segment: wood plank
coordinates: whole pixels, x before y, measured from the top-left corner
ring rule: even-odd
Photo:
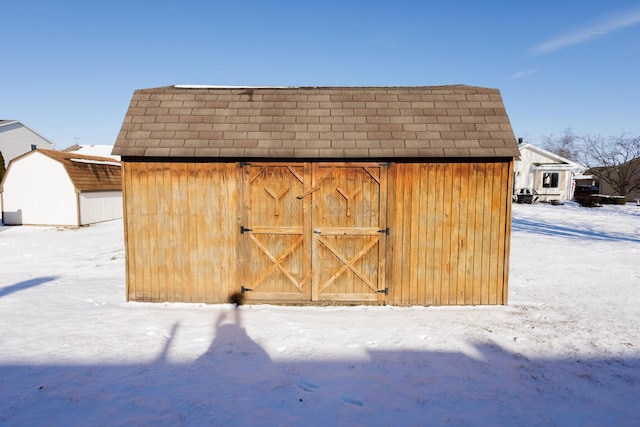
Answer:
[[[436,166],[432,164],[427,164],[427,181],[428,185],[427,194],[426,233],[426,240],[428,248],[425,254],[425,278],[426,282],[425,297],[425,304],[430,305],[436,304],[436,297],[435,292],[436,288],[435,279],[435,271],[436,253],[434,243],[436,240],[437,230],[438,232],[436,213],[438,189],[436,188],[437,178],[437,170]]]
[[[463,225],[460,220],[462,165],[461,163],[455,163],[449,166],[451,177],[450,226],[451,230],[450,237],[449,274],[449,304],[453,305],[462,304],[464,299],[459,300],[459,294],[458,290],[459,282],[460,263],[459,256],[459,247],[462,236],[461,228]]]
[[[357,294],[335,293],[336,294],[328,293],[323,293],[319,301],[332,302],[377,302],[379,297],[375,294],[368,295],[362,294]]]
[[[176,177],[173,196],[177,202],[174,219],[178,222],[178,237],[180,241],[179,247],[181,250],[175,253],[177,263],[180,267],[180,271],[176,277],[177,281],[175,291],[175,300],[178,302],[190,302],[190,280],[193,276],[190,264],[190,252],[191,248],[189,224],[188,195],[188,165],[184,163],[175,163],[174,168]]]
[[[486,165],[480,162],[477,166],[477,194],[475,198],[474,238],[473,265],[473,273],[472,277],[473,283],[473,304],[483,304],[482,299],[482,287],[483,289],[482,275],[483,241],[484,207],[483,198],[484,188],[486,177]]]
[[[200,214],[198,217],[199,221],[198,227],[202,230],[198,237],[198,243],[203,273],[202,277],[203,283],[202,301],[206,303],[211,303],[215,302],[214,295],[215,282],[222,288],[222,282],[216,282],[215,273],[215,267],[218,262],[230,262],[226,259],[216,259],[214,256],[214,249],[215,243],[211,237],[217,234],[223,242],[222,226],[219,230],[216,230],[213,209],[214,202],[211,194],[214,187],[214,171],[221,175],[222,171],[220,167],[212,163],[202,163],[200,166],[199,184],[200,189],[198,203]],[[228,252],[233,252],[236,246],[222,243],[229,249]],[[225,217],[233,217],[233,210],[230,204],[228,213]],[[218,189],[223,184],[223,180],[219,180]]]
[[[158,230],[158,201],[156,190],[160,186],[156,185],[156,173],[157,163],[147,163],[147,181],[145,191],[147,195],[147,204],[145,205],[148,210],[148,222],[147,226],[149,231],[148,252],[146,255],[148,261],[145,270],[149,272],[149,281],[148,286],[150,299],[155,301],[158,297],[160,275],[158,271],[160,267],[158,245],[163,237]]]
[[[457,240],[456,299],[456,304],[461,305],[466,304],[467,272],[468,253],[469,249],[468,244],[469,229],[468,225],[469,213],[472,209],[472,205],[469,199],[469,180],[471,167],[469,163],[459,163],[457,172],[459,181],[458,188],[459,199],[458,208],[458,236]]]
[[[377,226],[381,229],[388,229],[387,209],[388,183],[388,165],[383,165],[377,168],[378,174],[378,193],[379,197],[378,204],[378,222]],[[386,282],[386,261],[387,233],[380,233],[378,248],[378,291],[388,290],[388,286]],[[379,293],[379,301],[384,302],[386,298],[385,294]]]
[[[444,193],[446,190],[444,187],[444,182],[443,163],[434,163],[435,171],[435,188],[436,194],[434,214],[435,226],[435,233],[433,245],[434,255],[434,305],[442,305],[443,281],[443,264],[444,260],[443,251],[443,243],[445,230],[444,217]]]
[[[477,283],[475,274],[476,250],[476,242],[479,240],[478,233],[479,222],[475,221],[478,213],[477,206],[479,202],[478,185],[478,164],[473,162],[470,166],[467,193],[467,198],[468,202],[467,209],[467,238],[465,254],[465,304],[468,305],[480,303],[476,297]]]
[[[218,252],[213,253],[212,260],[224,259],[224,263],[220,264],[217,269],[218,273],[216,284],[217,291],[215,302],[229,302],[230,298],[234,293],[239,291],[239,281],[234,282],[228,278],[237,277],[238,265],[235,261],[243,253],[239,251],[234,252],[232,248],[237,248],[241,240],[239,231],[242,217],[242,200],[240,190],[242,177],[239,163],[227,163],[217,166],[215,174],[212,178],[212,188],[220,188],[219,193],[211,203],[213,209],[212,215],[217,218],[221,218],[220,222],[215,222],[214,232],[220,232],[221,242],[218,248]],[[225,257],[221,256],[220,251],[225,251]]]
[[[127,162],[122,162],[122,169],[123,195],[123,227],[124,235],[125,257],[126,296],[126,301],[128,302],[135,299],[135,295],[132,300],[136,284],[135,271],[133,263],[135,258],[134,247],[134,234],[128,230],[133,230],[129,222],[133,220],[132,193],[131,164]]]
[[[453,268],[451,256],[452,236],[457,230],[453,229],[452,214],[452,164],[442,164],[443,184],[442,190],[443,196],[443,223],[442,246],[442,262],[441,266],[442,270],[441,304],[446,305],[451,305],[451,277]]]
[[[501,278],[498,274],[500,259],[503,256],[499,252],[501,233],[500,221],[504,219],[501,209],[501,201],[503,193],[502,165],[498,163],[493,164],[492,183],[492,191],[490,196],[491,212],[491,247],[488,255],[489,261],[488,286],[489,290],[489,295],[488,304],[496,305],[499,298],[497,293],[501,293]]]
[[[402,217],[403,229],[403,240],[402,244],[405,263],[405,271],[403,271],[403,292],[401,302],[402,305],[410,305],[412,301],[411,288],[412,273],[411,268],[412,264],[411,259],[413,254],[411,250],[414,237],[411,233],[411,228],[414,221],[411,210],[412,192],[412,170],[411,165],[406,164],[403,168],[404,172],[401,177],[403,184]]]
[[[386,285],[388,288],[387,302],[390,304],[397,304],[396,299],[396,294],[401,285],[396,279],[395,256],[396,239],[400,232],[397,224],[394,207],[397,205],[396,200],[396,184],[397,164],[391,163],[388,170],[387,179],[387,205],[388,207],[387,224],[392,231],[386,240],[385,263],[385,273]]]
[[[307,195],[302,198],[302,213],[303,217],[302,228],[302,235],[304,244],[302,248],[303,278],[304,276],[303,285],[302,299],[308,301],[313,300],[312,291],[312,245],[313,238],[312,227],[312,208],[311,204],[312,198],[308,197],[313,189],[315,188],[312,179],[313,169],[311,163],[305,163],[303,166],[303,193]]]
[[[239,165],[240,169],[241,179],[242,200],[240,209],[241,213],[241,226],[251,228],[250,219],[250,192],[251,172],[257,169],[244,165]],[[248,268],[250,261],[250,242],[242,236],[239,240],[238,245],[238,249],[237,276],[236,292],[241,292],[241,286],[246,286],[250,279]]]
[[[405,206],[411,219],[410,226],[406,229],[411,237],[409,246],[410,254],[408,259],[409,265],[408,298],[406,302],[408,305],[421,303],[418,298],[418,274],[421,267],[421,254],[419,249],[422,238],[419,234],[419,223],[421,222],[420,199],[422,196],[419,177],[420,165],[413,164],[409,166],[411,171],[407,174],[408,180],[408,184],[411,189],[409,195],[410,202]]]
[[[250,228],[252,235],[261,234],[282,235],[303,234],[303,227],[262,227],[254,225]]]
[[[481,279],[482,286],[480,304],[489,304],[490,285],[489,278],[489,274],[490,256],[492,232],[491,227],[491,218],[492,214],[491,207],[491,196],[493,189],[493,163],[488,163],[484,165],[485,170],[484,177],[484,186],[482,202],[483,217],[482,228],[482,248]]]
[[[172,219],[173,206],[172,189],[173,174],[169,165],[163,163],[162,168],[162,187],[159,195],[162,199],[162,207],[158,221],[160,226],[164,231],[164,239],[163,243],[164,259],[162,264],[163,270],[164,280],[166,288],[159,295],[160,300],[174,301],[175,297],[175,287],[177,270],[176,266],[180,266],[175,261],[175,252],[179,250],[176,246],[176,237],[175,220]]]
[[[405,199],[404,193],[405,191],[404,185],[405,181],[404,177],[406,173],[406,164],[395,164],[396,171],[394,196],[396,200],[394,205],[395,211],[395,229],[398,230],[394,234],[395,248],[394,279],[396,286],[396,290],[394,294],[394,304],[399,305],[403,303],[406,285],[405,271],[407,267],[400,260],[406,260],[404,241],[406,233],[404,226],[403,204]]]
[[[311,237],[311,272],[312,276],[311,289],[311,301],[319,301],[319,288],[318,284],[319,278],[319,272],[317,269],[313,269],[313,266],[318,266],[320,258],[317,248],[319,247],[319,236],[313,232],[309,232],[307,235]],[[320,183],[322,182],[322,178],[320,178],[321,169],[319,163],[314,163],[312,166],[311,183],[311,187],[320,189]],[[311,192],[311,215],[314,221],[316,217],[322,213],[318,210],[317,196],[318,198],[317,191]],[[311,228],[313,228],[313,222],[311,222]]]
[[[136,228],[139,232],[140,240],[137,242],[140,244],[138,252],[139,256],[136,262],[139,274],[142,280],[141,289],[142,292],[141,301],[151,301],[152,299],[150,284],[151,279],[147,259],[149,252],[149,248],[151,236],[149,230],[149,210],[148,177],[148,164],[140,164],[140,171],[138,183],[138,187],[133,190],[138,196],[138,202],[140,208],[138,212],[138,221]]]
[[[427,202],[429,190],[428,183],[428,165],[424,164],[414,165],[416,177],[416,185],[418,189],[417,195],[418,201],[416,220],[418,224],[416,233],[418,242],[417,252],[416,256],[417,262],[417,272],[416,276],[417,290],[415,297],[415,304],[422,305],[427,305],[427,290],[426,269],[427,267],[426,258],[429,247],[427,237],[427,228],[429,215]]]
[[[512,224],[512,200],[511,196],[513,192],[513,179],[514,163],[511,159],[505,169],[505,179],[507,183],[507,189],[504,195],[503,204],[506,208],[505,210],[504,231],[504,248],[502,252],[503,254],[503,262],[504,264],[502,270],[503,277],[502,282],[502,298],[500,302],[502,304],[508,304],[508,288],[509,280],[510,258],[510,248]]]
[[[203,199],[204,195],[203,189],[207,188],[204,183],[204,168],[205,164],[199,163],[192,166],[192,178],[190,191],[192,195],[191,208],[192,206],[192,223],[196,231],[195,240],[195,248],[194,248],[197,271],[197,287],[195,295],[195,302],[199,302],[206,301],[207,270],[206,245],[203,238],[207,235],[206,220],[206,207]],[[194,300],[192,295],[192,301]]]

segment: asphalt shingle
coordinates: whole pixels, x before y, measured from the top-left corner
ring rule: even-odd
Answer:
[[[343,87],[255,88],[189,87],[175,86],[135,90],[112,154],[125,157],[172,157],[334,159],[375,159],[515,157],[520,153],[499,90],[461,85],[422,87]]]

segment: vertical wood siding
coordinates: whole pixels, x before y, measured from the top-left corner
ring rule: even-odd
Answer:
[[[239,175],[237,163],[145,163],[123,162],[123,181],[125,197],[125,239],[127,254],[127,299],[138,301],[163,301],[215,303],[228,302],[231,294],[236,291],[237,262],[236,251],[239,235]]]
[[[380,197],[387,197],[386,212],[368,213],[374,218],[381,214],[391,232],[385,237],[381,276],[389,295],[377,294],[384,303],[395,305],[466,305],[507,303],[508,262],[511,221],[512,162],[443,162],[439,163],[392,163],[387,172],[386,184],[380,187]],[[250,221],[242,194],[243,174],[239,163],[165,163],[123,162],[123,174],[127,263],[127,296],[128,300],[221,303],[240,290],[252,257],[243,243],[240,225],[259,227]],[[332,247],[338,247],[342,238],[322,228],[333,221],[328,208],[321,212],[305,203],[302,207],[305,218],[319,216],[315,220],[307,219],[302,224],[303,241],[321,237]],[[302,257],[319,271],[314,281],[343,266],[329,256],[322,257],[305,246]],[[306,290],[300,293],[300,303],[312,303],[308,291],[310,276],[289,264],[296,260],[287,258],[282,261],[283,268],[294,271]],[[351,260],[371,238],[361,234],[342,249]],[[372,254],[354,259],[354,271],[369,271],[362,266],[377,264]],[[263,245],[293,245],[293,241],[273,243],[264,236],[255,234]],[[316,200],[323,192],[306,185],[309,200]],[[345,288],[347,293],[362,294],[364,287],[354,279],[359,287]],[[347,296],[335,297],[331,287],[326,289],[335,302],[348,300]],[[361,197],[371,198],[373,190],[363,186]],[[318,224],[325,234],[315,235],[311,231]],[[310,174],[312,164],[304,164],[300,170]],[[264,205],[273,218],[273,204]],[[253,215],[258,215],[262,205],[255,205]],[[335,206],[341,207],[346,201],[338,198]],[[281,250],[274,246],[270,251],[280,254]],[[345,187],[344,191],[350,194],[356,190]],[[355,204],[354,218],[359,215]],[[268,292],[279,292],[277,286]],[[385,227],[376,223],[370,227]],[[260,194],[266,193],[262,185]]]
[[[463,163],[393,164],[389,173],[389,224],[391,231],[388,242],[387,279],[390,290],[386,303],[396,305],[442,305],[507,304],[508,260],[511,215],[510,204],[512,162],[497,163]]]

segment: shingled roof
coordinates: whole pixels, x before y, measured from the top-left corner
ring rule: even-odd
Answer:
[[[120,191],[122,188],[122,181],[121,168],[119,162],[111,158],[96,156],[82,155],[74,153],[37,149],[36,151],[53,159],[61,163],[64,167],[77,191]]]
[[[519,156],[517,145],[499,90],[461,85],[423,87],[298,87],[294,88],[256,87],[237,88],[201,86],[175,86],[135,90],[112,154],[128,157],[172,157],[334,159],[485,158],[508,158]]]

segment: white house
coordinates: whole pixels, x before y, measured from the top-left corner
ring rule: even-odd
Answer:
[[[528,143],[519,144],[520,154],[520,159],[515,161],[514,174],[514,194],[523,191],[538,192],[538,201],[571,200],[574,186],[573,177],[586,169],[584,166],[553,153]]]
[[[10,161],[19,156],[36,148],[53,150],[54,144],[42,136],[19,121],[15,120],[0,120],[0,150],[5,161],[5,168]]]
[[[92,156],[49,150],[36,149],[12,160],[0,184],[2,207],[2,220],[5,225],[52,225],[77,226],[121,218],[122,214],[121,168],[119,162],[111,158]]]

